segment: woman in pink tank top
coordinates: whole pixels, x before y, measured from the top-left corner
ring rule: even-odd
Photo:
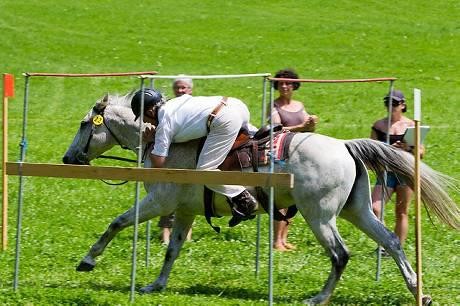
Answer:
[[[278,81],[274,81],[274,89],[279,91],[279,97],[274,100],[274,107],[269,113],[271,117],[273,124],[282,124],[284,129],[293,132],[313,132],[319,119],[316,115],[309,115],[306,111],[302,102],[292,99],[293,93],[296,90],[300,87],[300,82]],[[283,221],[274,221],[274,250],[287,251],[295,248],[295,246],[287,242],[288,228],[292,220],[288,220],[289,224]],[[283,69],[276,73],[275,78],[297,79],[299,78],[296,72],[291,69]],[[282,213],[286,214],[287,210],[283,210]]]
[[[282,124],[285,129],[294,132],[313,132],[318,121],[318,117],[314,115],[309,115],[306,111],[302,102],[292,99],[293,93],[296,90],[300,87],[300,82],[274,81],[274,88],[279,91],[279,97],[274,100],[274,108],[271,112],[272,122],[275,124]],[[285,69],[277,72],[274,78],[279,78],[298,79],[298,75],[291,69]]]

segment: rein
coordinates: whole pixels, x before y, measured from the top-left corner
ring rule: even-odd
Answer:
[[[132,162],[137,163],[137,160],[131,159],[126,158],[122,157],[107,155],[101,155],[96,158],[106,159],[117,160],[121,161]],[[102,179],[99,180],[108,185],[115,186],[123,185],[127,183],[129,181],[123,181],[119,183],[112,183]]]
[[[133,159],[132,159],[121,157],[109,155],[101,155],[96,158],[99,159],[97,158],[104,159],[109,159],[122,161],[129,162],[137,163],[137,160]]]

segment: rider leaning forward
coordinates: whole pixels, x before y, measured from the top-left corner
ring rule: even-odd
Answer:
[[[222,163],[229,152],[241,128],[248,128],[250,114],[246,105],[238,99],[221,97],[193,97],[187,94],[172,99],[167,102],[158,91],[146,88],[144,92],[144,104],[143,121],[156,126],[154,140],[154,145],[150,155],[153,167],[158,168],[164,167],[170,145],[174,143],[179,143],[206,137],[205,141],[197,162],[196,169],[201,170],[217,170],[218,166]],[[214,191],[225,195],[231,203],[233,216],[229,222],[229,226],[235,226],[244,220],[253,219],[252,214],[257,210],[257,203],[255,199],[243,186],[231,185],[208,185],[207,187]],[[140,116],[142,91],[137,91],[133,97],[131,107],[136,119]]]

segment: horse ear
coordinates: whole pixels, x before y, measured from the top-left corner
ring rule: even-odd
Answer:
[[[101,113],[106,107],[109,103],[109,94],[107,93],[101,100],[97,102],[93,108],[97,113]]]
[[[103,105],[105,106],[103,107],[107,106],[108,102],[109,104],[109,95],[108,93],[102,98],[101,103]]]

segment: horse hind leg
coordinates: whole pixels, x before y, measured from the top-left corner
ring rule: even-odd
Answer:
[[[196,216],[192,215],[184,215],[179,212],[181,211],[176,211],[175,221],[173,227],[172,236],[169,242],[162,268],[160,274],[154,282],[140,289],[140,293],[150,293],[164,290],[166,287],[172,267],[175,261],[178,256],[189,231]]]
[[[350,215],[346,208],[344,211],[343,217],[349,221],[380,245],[393,257],[406,283],[406,286],[415,297],[417,292],[416,275],[409,262],[402,248],[398,237],[381,223],[375,215],[371,212],[369,207],[369,212],[365,212],[361,211],[358,213]]]
[[[304,300],[303,303],[310,305],[320,305],[327,304],[348,262],[350,255],[336,227],[336,219],[332,218],[327,222],[325,222],[318,217],[316,218],[307,218],[304,216],[305,220],[309,223],[310,227],[317,239],[326,251],[331,261],[332,266],[331,271],[325,284],[322,289],[318,294],[311,298]]]
[[[113,220],[106,230],[97,241],[90,249],[86,256],[84,257],[76,268],[77,271],[85,272],[93,270],[96,264],[96,257],[101,255],[107,246],[118,233],[124,229],[134,224],[135,220],[135,208],[134,206]],[[141,202],[139,205],[139,223],[144,222],[160,214],[155,208],[155,205],[150,205],[153,199],[149,193]]]
[[[415,297],[417,293],[416,275],[407,259],[399,241],[398,237],[383,225],[374,214],[371,209],[370,183],[368,175],[363,166],[357,178],[349,198],[340,215],[342,217],[353,224],[381,246],[393,257],[406,283],[407,287]],[[430,296],[424,296],[426,301],[431,300]]]

